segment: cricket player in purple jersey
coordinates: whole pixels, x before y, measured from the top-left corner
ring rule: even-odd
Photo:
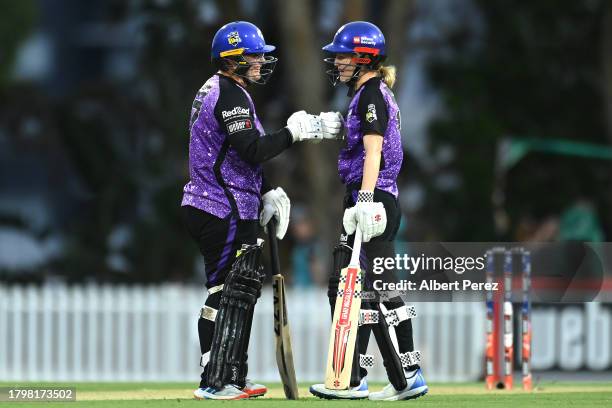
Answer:
[[[341,181],[347,187],[344,202],[343,232],[340,244],[334,250],[334,270],[330,278],[328,295],[333,313],[338,291],[339,271],[348,265],[354,233],[358,227],[361,231],[363,243],[361,257],[362,268],[366,270],[365,288],[371,291],[371,260],[377,257],[395,257],[394,240],[398,231],[401,215],[397,200],[398,194],[397,180],[403,157],[401,134],[400,112],[391,89],[395,81],[395,67],[382,65],[386,58],[385,39],[380,29],[370,22],[356,21],[344,25],[336,33],[332,42],[322,49],[331,55],[324,60],[332,67],[327,71],[334,85],[340,82],[347,85],[351,99],[346,119],[346,144],[339,154],[338,171]],[[320,398],[339,399],[403,400],[416,398],[427,393],[428,389],[419,366],[420,353],[414,350],[411,319],[416,316],[414,307],[405,305],[401,297],[395,294],[380,294],[375,301],[362,301],[362,313],[368,309],[368,316],[376,315],[376,321],[360,325],[359,330],[350,386],[347,390],[326,389],[324,384],[315,384],[309,390]],[[365,370],[374,359],[366,354],[370,330],[374,332],[390,382],[381,392],[369,393]]]
[[[278,224],[277,237],[282,240],[288,227],[290,202],[282,187],[272,188],[266,181],[262,173],[261,163],[273,158],[298,141],[317,141],[337,138],[342,128],[341,114],[330,112],[312,115],[300,110],[289,117],[286,127],[272,133],[265,133],[247,89],[250,84],[265,84],[272,73],[277,59],[269,55],[276,47],[266,44],[260,29],[248,22],[238,21],[223,25],[212,40],[212,61],[218,69],[217,73],[207,80],[198,92],[192,106],[190,118],[189,168],[190,180],[185,186],[182,202],[182,216],[192,238],[196,241],[204,258],[208,295],[198,321],[202,371],[200,386],[193,394],[198,399],[238,399],[262,395],[268,390],[262,385],[254,384],[246,378],[248,341],[254,305],[259,295],[263,278],[259,261],[261,247],[257,242],[258,230],[274,217]]]

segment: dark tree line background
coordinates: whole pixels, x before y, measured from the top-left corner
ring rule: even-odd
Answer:
[[[423,206],[405,211],[408,229],[402,237],[414,240],[472,241],[514,238],[522,216],[538,221],[562,211],[575,199],[586,198],[595,205],[607,237],[612,226],[610,163],[532,154],[508,174],[506,207],[512,224],[503,234],[496,233],[491,198],[495,182],[494,166],[497,142],[507,135],[570,139],[608,145],[612,142],[612,7],[605,0],[516,2],[510,1],[459,1],[445,7],[452,24],[432,23],[439,34],[430,41],[413,41],[409,31],[417,20],[431,18],[425,1],[254,1],[250,7],[239,1],[178,1],[42,1],[3,2],[0,18],[2,52],[0,72],[0,220],[2,227],[21,231],[52,248],[53,241],[61,243],[49,259],[30,270],[14,271],[0,265],[0,277],[11,280],[36,279],[58,276],[69,281],[88,280],[142,282],[197,280],[196,249],[182,227],[178,209],[183,185],[187,180],[187,113],[196,90],[213,72],[209,62],[210,42],[215,31],[225,22],[244,18],[260,26],[268,42],[277,45],[278,66],[269,86],[251,88],[259,115],[269,131],[282,126],[293,110],[304,109],[315,113],[337,107],[337,99],[347,103],[343,89],[333,91],[326,80],[320,47],[331,39],[336,28],[348,20],[366,19],[380,25],[387,37],[390,60],[398,69],[398,90],[405,79],[401,74],[416,51],[425,49],[429,56],[426,67],[427,76],[442,104],[428,128],[429,155],[434,158],[442,148],[451,151],[450,159],[430,166],[412,155],[410,135],[404,134],[406,154],[401,183],[421,186],[425,193]],[[297,146],[265,166],[271,180],[285,188],[294,203],[308,207],[321,245],[329,253],[338,231],[343,191],[334,170],[338,145]],[[47,74],[35,80],[21,78],[13,69],[19,46],[37,30],[53,45],[53,64]],[[451,174],[454,182],[442,188],[435,181],[440,174]],[[282,244],[285,261],[293,243],[291,235]]]
[[[496,141],[507,135],[546,138],[559,138],[608,145],[612,142],[612,129],[610,125],[612,73],[611,3],[603,1],[558,2],[554,1],[520,2],[498,0],[476,2],[483,24],[483,36],[472,33],[469,26],[460,26],[446,37],[445,52],[431,63],[429,72],[433,82],[443,95],[447,114],[431,124],[431,136],[435,144],[451,144],[455,149],[455,160],[449,165],[461,175],[461,188],[436,196],[428,210],[446,227],[444,238],[448,240],[462,240],[468,233],[480,240],[495,236],[492,220],[491,196],[494,180],[492,162],[486,159],[495,157]],[[609,237],[612,218],[611,164],[606,162],[534,154],[530,156],[512,173],[507,187],[508,209],[515,220],[522,214],[538,219],[560,212],[574,200],[586,198],[595,203]],[[503,238],[512,239],[511,233]]]

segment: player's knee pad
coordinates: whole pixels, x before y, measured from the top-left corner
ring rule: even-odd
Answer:
[[[227,384],[235,384],[241,387],[245,384],[247,350],[254,307],[261,293],[263,275],[259,261],[262,251],[261,244],[244,246],[225,281],[218,312],[213,337],[208,370],[208,385],[218,389]]]

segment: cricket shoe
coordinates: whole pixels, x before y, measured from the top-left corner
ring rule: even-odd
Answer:
[[[421,369],[420,368],[411,372],[405,372],[406,374],[407,387],[404,389],[399,391],[394,388],[392,384],[385,386],[382,391],[369,393],[369,400],[386,401],[391,401],[415,399],[424,395],[428,392],[428,387],[423,376]]]
[[[314,395],[320,398],[327,399],[363,399],[367,398],[369,394],[367,382],[366,378],[364,376],[358,386],[350,388],[346,390],[339,390],[329,389],[325,387],[325,384],[315,384],[310,387],[310,392]]]
[[[200,400],[206,399],[221,400],[234,400],[238,399],[249,398],[249,394],[240,390],[239,388],[234,385],[228,384],[218,390],[212,387],[203,388],[199,388],[194,391],[194,398]]]
[[[255,383],[248,379],[246,379],[246,384],[242,391],[247,394],[251,398],[262,396],[267,393],[267,387],[263,385]]]

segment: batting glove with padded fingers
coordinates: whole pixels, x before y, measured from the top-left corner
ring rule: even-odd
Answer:
[[[294,142],[303,141],[308,141],[319,142],[324,139],[337,139],[342,129],[342,122],[338,116],[330,112],[326,113],[324,117],[310,114],[304,111],[299,111],[292,114],[287,121],[287,127],[291,133]]]
[[[320,116],[322,122],[323,132],[323,139],[343,139],[344,119],[340,112],[321,112],[319,116]]]
[[[371,238],[381,235],[385,230],[387,221],[386,212],[382,203],[378,202],[373,202],[373,192],[360,190],[358,195],[358,199],[355,206],[345,210],[343,218],[343,225],[347,234],[351,235],[355,232],[356,228],[360,228],[363,242],[369,242]]]
[[[286,233],[288,226],[290,214],[290,201],[284,190],[280,187],[278,187],[269,191],[262,196],[263,205],[263,209],[260,214],[260,225],[266,227],[266,226],[273,216],[277,219],[277,224],[276,235],[278,239],[283,239]]]

